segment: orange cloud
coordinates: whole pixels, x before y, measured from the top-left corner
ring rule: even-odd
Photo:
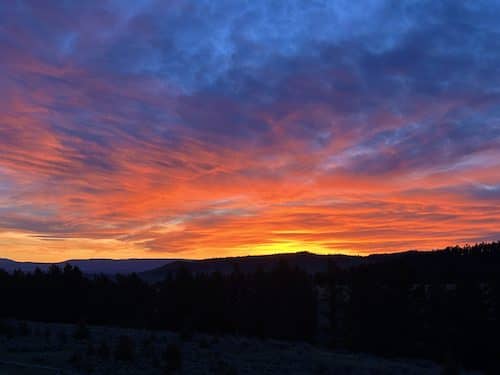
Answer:
[[[498,96],[483,76],[467,76],[473,69],[451,74],[438,70],[443,61],[422,68],[389,53],[366,51],[364,46],[334,45],[311,55],[307,40],[288,40],[268,50],[266,42],[260,46],[272,57],[256,56],[247,43],[227,64],[243,64],[231,67],[211,61],[213,46],[190,51],[199,45],[193,42],[168,54],[179,45],[157,38],[153,29],[169,22],[146,22],[153,14],[133,18],[140,9],[95,12],[87,8],[48,9],[25,5],[31,12],[10,8],[2,30],[7,42],[0,46],[0,198],[0,256],[21,260],[53,261],[85,257],[207,257],[308,250],[323,253],[342,252],[356,254],[432,248],[500,238],[500,133],[498,125]],[[43,23],[42,32],[29,21],[31,16]],[[79,25],[67,24],[76,15],[82,19]],[[413,57],[413,45],[401,45]],[[295,43],[297,48],[284,51],[282,46]],[[314,50],[327,42],[316,40]],[[420,48],[440,52],[441,48]],[[456,82],[463,74],[469,79]]]

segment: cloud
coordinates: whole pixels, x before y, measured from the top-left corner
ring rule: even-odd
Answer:
[[[408,248],[432,248],[451,243],[494,238],[500,213],[489,206],[497,199],[500,139],[498,4],[490,0],[471,3],[369,1],[361,4],[345,1],[234,2],[177,0],[166,4],[156,1],[47,2],[21,1],[0,8],[0,91],[4,99],[0,104],[0,236],[8,249],[4,256],[38,259],[61,259],[92,254],[153,256],[173,254],[192,257],[299,250],[365,252]]]

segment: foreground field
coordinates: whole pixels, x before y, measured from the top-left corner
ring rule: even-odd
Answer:
[[[60,324],[50,324],[27,322],[9,322],[9,328],[0,339],[0,374],[19,374],[23,375],[40,374],[195,374],[288,374],[441,374],[443,369],[434,363],[384,359],[371,356],[332,352],[304,343],[295,343],[224,336],[195,335],[188,337],[168,332],[155,332],[105,327],[89,327]]]

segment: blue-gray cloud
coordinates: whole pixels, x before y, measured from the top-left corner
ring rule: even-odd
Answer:
[[[498,199],[500,132],[500,2],[494,1],[396,1],[368,0],[361,2],[343,0],[237,1],[222,0],[60,1],[19,0],[0,4],[0,114],[0,227],[64,235],[80,232],[97,236],[124,235],[141,221],[153,222],[173,211],[179,216],[190,216],[168,199],[179,201],[185,189],[202,196],[188,211],[199,212],[209,199],[223,199],[229,196],[256,196],[265,201],[297,187],[293,194],[281,196],[280,205],[295,200],[316,199],[316,190],[326,189],[322,198],[345,194],[345,186],[362,189],[376,180],[383,186],[389,177],[422,176],[443,172],[454,181],[439,183],[426,181],[430,192],[449,192],[470,201],[489,201]],[[445,221],[464,216],[455,212],[438,217],[435,210],[430,214]],[[244,216],[241,210],[227,217]],[[89,218],[99,225],[84,224]],[[41,207],[48,201],[51,211]],[[384,210],[381,206],[370,220]],[[470,170],[481,169],[477,176]]]

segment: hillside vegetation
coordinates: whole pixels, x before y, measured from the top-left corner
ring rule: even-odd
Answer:
[[[50,322],[69,323],[82,322],[140,329],[176,331],[187,337],[197,332],[308,342],[339,350],[370,353],[390,357],[413,357],[498,373],[500,352],[497,342],[500,332],[500,242],[423,253],[415,252],[379,257],[346,267],[340,267],[330,258],[325,271],[312,273],[281,259],[270,268],[246,272],[235,266],[232,272],[194,273],[187,267],[181,267],[172,272],[166,272],[162,281],[151,283],[134,274],[128,275],[87,277],[77,268],[67,264],[63,269],[53,265],[47,272],[0,272],[0,292],[4,304],[0,313],[3,317]]]

